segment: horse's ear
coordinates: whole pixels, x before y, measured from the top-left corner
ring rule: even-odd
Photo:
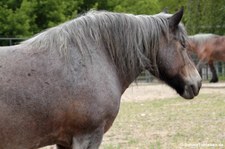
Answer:
[[[177,29],[177,27],[181,20],[183,15],[184,10],[183,6],[180,10],[170,17],[168,19],[169,21],[169,25],[172,30],[174,30],[176,27]]]

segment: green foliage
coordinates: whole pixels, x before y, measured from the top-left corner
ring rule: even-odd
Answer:
[[[182,7],[185,7],[187,4],[188,0],[159,0],[159,4],[161,8],[161,9],[165,9],[165,8],[170,12],[168,13],[173,13],[177,11]],[[186,14],[186,11],[185,12]]]
[[[225,14],[224,16],[225,8],[225,1],[223,0],[217,0],[216,2],[213,0],[163,0],[159,0],[161,8],[166,8],[168,9],[170,13],[174,13],[176,11],[182,6],[184,6],[185,10],[183,21],[187,29],[188,33],[188,34],[207,33],[213,33],[217,34],[224,35],[225,31]]]
[[[83,0],[83,2],[80,6],[78,10],[78,12],[82,13],[87,11],[93,8],[95,9],[104,10],[110,10],[108,4],[107,5],[108,0]]]
[[[212,0],[197,0],[195,1],[189,1],[188,6],[187,24],[186,25],[188,30],[190,34],[194,34],[202,32],[203,33],[214,33],[223,35],[225,31],[225,25],[224,27],[225,19],[224,13],[225,9],[224,5],[225,3],[223,0],[219,0],[216,2]]]
[[[37,33],[47,28],[57,25],[70,19],[76,17],[79,5],[83,3],[83,0],[11,0],[5,1],[1,0],[0,3],[0,36],[3,37],[27,37]]]
[[[182,20],[186,27],[189,34],[206,33],[214,33],[224,35],[225,31],[225,14],[224,16],[225,8],[225,0],[217,0],[216,2],[212,0],[0,0],[0,37],[28,37],[37,33],[45,29],[59,24],[77,16],[78,13],[82,13],[87,11],[93,8],[100,10],[106,10],[118,12],[123,12],[137,14],[153,14],[158,13],[164,9],[164,8],[168,8],[169,13],[173,13],[179,9],[184,6],[185,11],[183,20]]]
[[[35,28],[36,28],[36,32],[38,32],[41,30],[58,25],[58,24],[66,21],[71,18],[76,16],[77,14],[78,5],[83,1],[79,0],[81,1],[67,0],[32,0],[32,2],[34,5],[32,12],[35,16],[35,26],[32,27]]]
[[[30,13],[29,9],[30,11],[29,7],[31,7],[31,3],[25,0],[23,0],[20,4],[15,7],[15,5],[12,5],[12,0],[11,1],[7,1],[7,3],[5,3],[1,2],[0,9],[0,36],[9,37],[16,37],[29,36],[31,33],[28,31],[32,28],[30,28],[30,23],[32,22],[33,18],[29,17],[30,16],[26,15]],[[20,9],[15,8],[19,5]]]
[[[158,13],[160,12],[160,8],[159,5],[158,0],[137,0],[110,0],[112,1],[108,1],[108,5],[111,6],[112,10],[118,12],[124,12],[136,14],[153,14]]]

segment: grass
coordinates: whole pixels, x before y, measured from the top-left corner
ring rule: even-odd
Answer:
[[[225,148],[225,95],[215,94],[201,94],[193,100],[186,100],[179,98],[175,98],[149,101],[131,102],[122,102],[121,105],[120,111],[111,129],[105,134],[103,142],[100,148],[103,149],[164,149],[195,148],[207,148],[211,147],[218,148]]]
[[[219,75],[218,78],[219,76],[219,81],[225,81],[225,75]]]

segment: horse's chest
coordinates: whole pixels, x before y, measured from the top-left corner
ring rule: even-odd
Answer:
[[[91,131],[95,129],[100,126],[105,125],[105,130],[108,130],[115,118],[118,112],[120,103],[120,96],[118,92],[118,91],[106,84],[104,87],[99,87],[102,85],[101,84],[90,81],[88,85],[81,86],[77,86],[73,89],[76,90],[70,96],[68,101],[62,103],[67,105],[64,107],[66,107],[65,112],[62,118],[68,127],[72,132],[70,133],[82,133],[86,131]]]

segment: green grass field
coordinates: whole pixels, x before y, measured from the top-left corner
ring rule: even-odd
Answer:
[[[217,94],[201,94],[193,100],[185,100],[180,97],[176,98],[157,100],[133,102],[122,102],[121,105],[120,111],[111,129],[105,134],[101,149],[172,149],[195,148],[225,148],[225,95]]]

